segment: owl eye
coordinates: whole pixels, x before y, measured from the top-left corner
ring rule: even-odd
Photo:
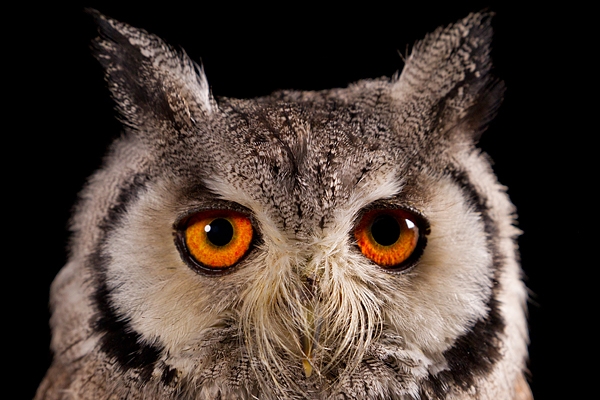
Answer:
[[[251,245],[254,233],[250,219],[242,213],[230,210],[206,210],[198,213],[189,218],[177,232],[178,237],[177,244],[184,260],[195,269],[212,272],[222,271],[237,264],[249,250]]]
[[[409,211],[398,209],[376,209],[365,213],[357,226],[354,233],[358,246],[363,254],[378,265],[387,269],[402,270],[412,266],[422,254],[426,241],[427,227],[420,217]]]

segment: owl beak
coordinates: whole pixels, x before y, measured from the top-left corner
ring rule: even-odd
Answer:
[[[320,330],[320,323],[315,321],[313,307],[308,307],[306,310],[306,321],[307,325],[306,334],[301,332],[300,337],[301,346],[304,356],[302,363],[306,378],[308,378],[312,375],[313,369],[313,365],[314,351],[319,338]]]
[[[314,295],[316,278],[314,275],[310,275],[306,279],[305,293],[306,297],[303,305],[305,314],[304,317],[304,330],[300,332],[300,342],[303,354],[302,364],[306,378],[308,378],[313,374],[313,369],[314,352],[319,339],[321,326],[320,319],[316,316],[314,299]]]
[[[302,361],[302,364],[306,378],[308,378],[312,375],[313,369],[313,365],[314,351],[316,344],[318,340],[318,332],[315,332],[314,336],[301,335],[302,350],[304,354],[304,357]]]
[[[310,340],[303,340],[303,349],[305,356],[302,361],[302,364],[306,378],[309,378],[312,374],[313,369],[312,362],[312,343],[310,343]],[[307,337],[303,338],[304,339]]]

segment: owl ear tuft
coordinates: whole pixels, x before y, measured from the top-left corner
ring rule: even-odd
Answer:
[[[139,131],[155,131],[158,126],[168,131],[174,129],[181,133],[200,119],[210,114],[214,104],[203,70],[184,53],[170,46],[157,36],[107,17],[92,8],[85,11],[93,17],[98,28],[99,35],[92,43],[95,57],[105,69],[105,78],[123,122],[130,127]]]
[[[441,27],[429,34],[421,41],[416,43],[401,73],[393,84],[392,95],[399,108],[405,110],[412,110],[430,117],[427,123],[429,130],[457,140],[477,141],[495,115],[503,99],[504,84],[491,74],[492,63],[490,56],[490,48],[492,37],[491,19],[494,13],[486,12],[471,14],[459,21],[446,27]]]

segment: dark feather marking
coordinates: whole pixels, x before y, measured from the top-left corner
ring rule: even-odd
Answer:
[[[122,115],[121,122],[134,129],[140,129],[144,123],[144,115],[154,116],[158,120],[169,121],[177,127],[177,120],[167,98],[167,94],[162,84],[158,79],[149,59],[143,55],[139,47],[133,45],[126,36],[117,29],[103,16],[95,10],[88,10],[89,14],[93,17],[98,27],[99,37],[92,42],[93,54],[105,70],[105,76],[110,88],[117,107]],[[148,34],[145,36],[159,41],[154,35]]]
[[[167,365],[165,365],[161,377],[161,381],[167,386],[175,385],[176,384],[179,377],[180,372],[178,370]]]
[[[484,318],[476,322],[469,331],[458,338],[452,347],[444,352],[444,356],[448,363],[449,368],[435,375],[430,374],[427,381],[427,385],[438,399],[445,399],[448,386],[457,385],[464,389],[472,386],[477,376],[484,376],[490,373],[495,363],[501,359],[500,340],[498,336],[505,329],[505,322],[500,313],[497,299],[499,288],[498,278],[504,260],[494,240],[497,233],[497,228],[489,213],[489,206],[485,203],[487,199],[480,194],[471,182],[466,172],[450,168],[449,173],[460,186],[464,193],[467,200],[476,211],[480,214],[486,235],[488,250],[492,255],[492,266],[493,270],[492,293],[487,303],[488,313]]]
[[[105,251],[105,245],[110,233],[119,223],[125,214],[128,204],[135,200],[144,189],[149,178],[144,174],[136,174],[120,193],[115,203],[110,209],[101,226],[103,234],[94,253],[92,253],[88,261],[90,267],[94,272],[94,276],[97,281],[96,289],[92,298],[97,310],[91,325],[102,335],[100,349],[116,362],[123,371],[134,370],[139,374],[141,381],[146,382],[150,379],[156,363],[163,350],[161,346],[144,343],[142,336],[131,327],[129,318],[120,314],[110,300],[110,290],[107,285],[106,271],[108,265],[111,261],[110,257]]]

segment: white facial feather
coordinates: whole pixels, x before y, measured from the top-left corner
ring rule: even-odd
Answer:
[[[417,44],[399,77],[360,81],[345,88],[311,92],[284,91],[253,100],[212,98],[204,72],[184,54],[153,35],[92,11],[101,32],[94,46],[125,128],[123,137],[114,142],[102,168],[90,178],[73,219],[71,257],[52,285],[53,362],[35,400],[73,398],[189,399],[258,398],[322,399],[337,398],[386,399],[468,399],[531,398],[524,375],[527,352],[526,293],[517,256],[514,208],[493,173],[488,159],[474,146],[501,101],[504,86],[490,75],[491,14],[473,13],[451,26],[440,28]]]

